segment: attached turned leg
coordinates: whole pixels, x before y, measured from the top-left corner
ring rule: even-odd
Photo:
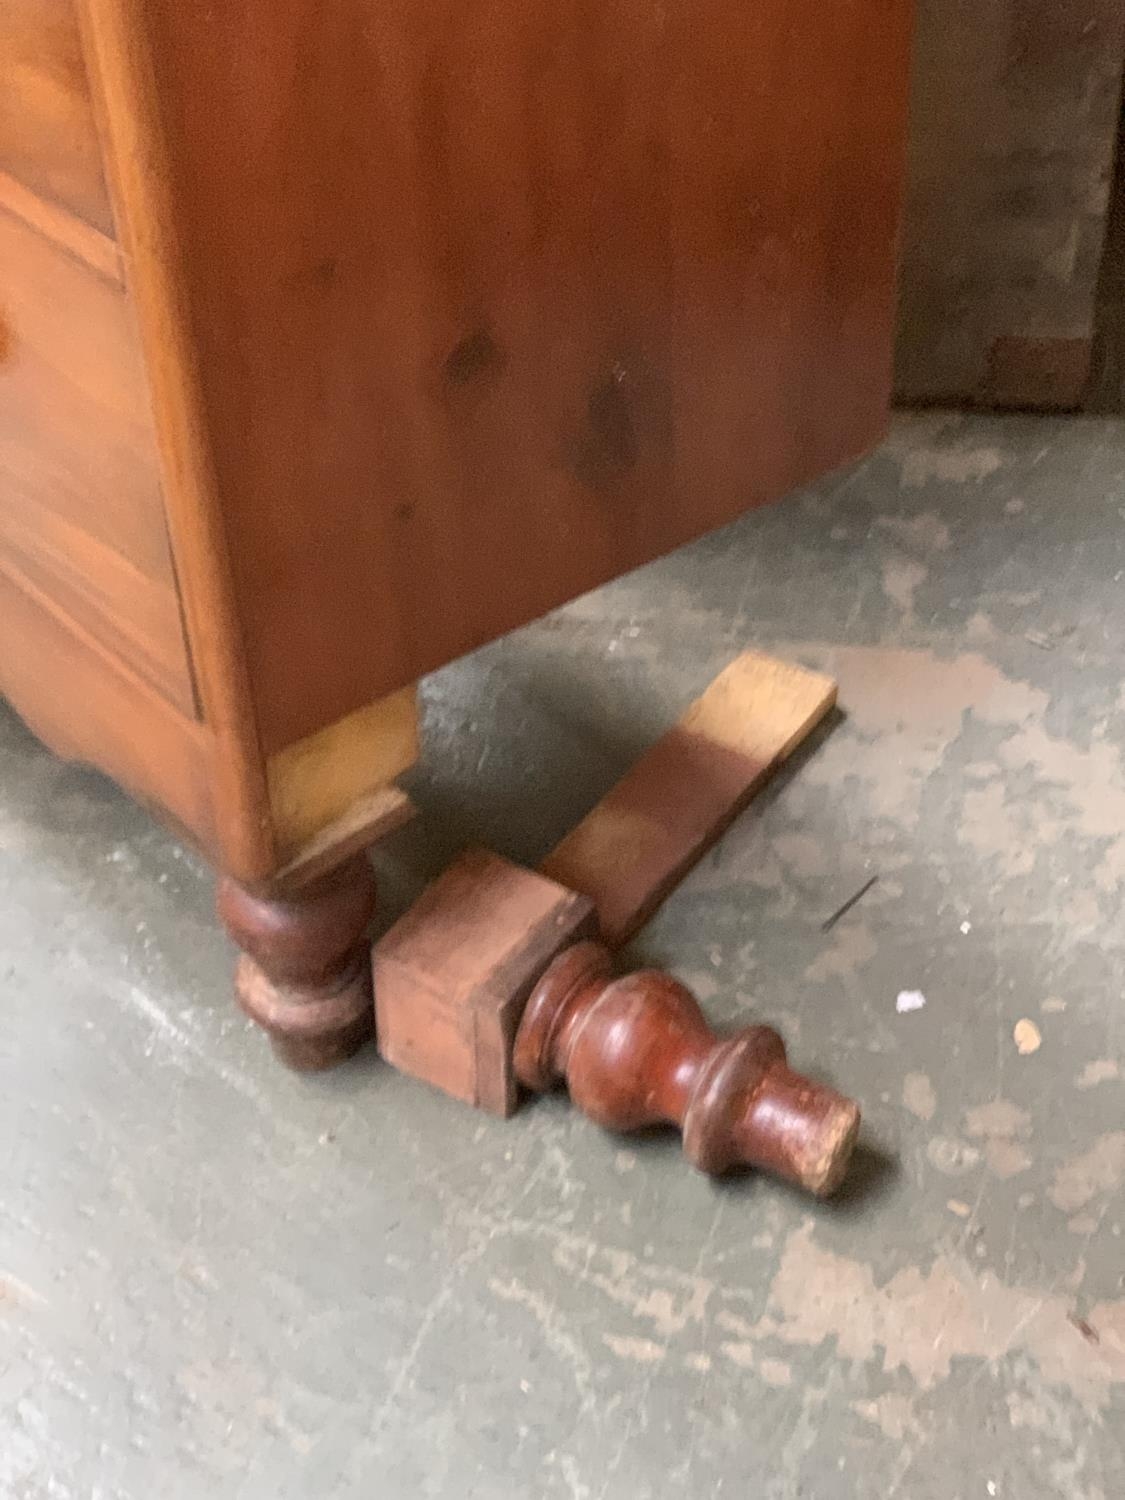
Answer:
[[[374,1031],[370,955],[366,932],[376,905],[376,880],[367,857],[362,854],[301,892],[278,897],[253,893],[228,877],[220,882],[217,901],[219,915],[232,939],[243,950],[236,973],[236,993],[243,1010],[269,1033],[276,1053],[288,1067],[301,1071],[322,1070],[336,1065],[354,1053]]]

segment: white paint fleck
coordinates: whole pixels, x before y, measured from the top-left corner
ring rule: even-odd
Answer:
[[[908,1396],[892,1392],[888,1392],[872,1400],[851,1402],[852,1410],[866,1421],[877,1427],[887,1438],[900,1443],[909,1435],[918,1435],[919,1428],[914,1412],[913,1402]]]
[[[585,1350],[569,1331],[559,1310],[544,1293],[513,1278],[506,1282],[494,1277],[488,1281],[489,1290],[503,1301],[521,1306],[530,1312],[541,1328],[545,1344],[563,1364],[569,1366],[584,1409],[588,1408],[593,1401],[591,1364]],[[416,1357],[418,1340],[416,1335],[415,1345],[404,1363],[403,1369],[410,1370]],[[439,1297],[432,1306],[438,1311],[443,1300]],[[419,1334],[428,1331],[424,1319]]]
[[[919,562],[897,556],[890,556],[884,560],[882,567],[882,580],[884,593],[907,615],[913,614],[917,590],[928,578],[928,569]]]
[[[935,480],[950,484],[980,483],[1004,467],[1004,456],[999,449],[992,447],[929,447],[921,446],[904,457],[902,468],[903,485],[912,488],[920,488]]]
[[[978,1165],[982,1156],[978,1149],[955,1139],[943,1137],[934,1137],[928,1143],[926,1152],[928,1160],[933,1167],[944,1175],[954,1177],[964,1176]]]
[[[1021,1142],[1030,1138],[1032,1131],[1031,1115],[1008,1100],[996,1099],[988,1103],[971,1109],[965,1115],[965,1131],[971,1138],[985,1140],[985,1161],[994,1175],[1005,1180],[1026,1171],[1032,1164],[1032,1159]]]
[[[920,550],[924,552],[948,550],[951,544],[951,535],[948,525],[936,513],[928,512],[913,517],[881,516],[875,522],[875,527],[887,532],[906,548]]]
[[[965,1112],[965,1131],[971,1138],[1028,1139],[1032,1130],[1032,1121],[1030,1113],[1006,1099],[995,1099],[986,1104],[977,1106]]]
[[[664,1346],[646,1338],[633,1336],[620,1336],[609,1334],[602,1334],[602,1342],[618,1357],[635,1363],[646,1364],[658,1363],[664,1359],[667,1351]]]
[[[1076,1336],[1069,1317],[1073,1310],[1073,1293],[1007,1285],[989,1270],[966,1263],[961,1257],[940,1257],[928,1267],[903,1266],[888,1281],[878,1282],[872,1265],[834,1253],[815,1242],[815,1226],[811,1220],[789,1238],[770,1292],[771,1338],[813,1349],[832,1339],[840,1361],[876,1361],[887,1376],[902,1368],[924,1392],[951,1378],[956,1361],[973,1359],[991,1363],[1006,1356],[1022,1355],[1034,1361],[1045,1384],[1067,1387],[1092,1409],[1114,1401],[1125,1379],[1125,1337],[1118,1341],[1117,1328],[1125,1334],[1125,1302],[1096,1304],[1087,1315],[1103,1337],[1095,1348]]]
[[[1032,1055],[1039,1050],[1042,1044],[1042,1034],[1034,1022],[1026,1017],[1017,1022],[1014,1028],[1013,1035],[1018,1052],[1022,1056]]]
[[[0,1302],[8,1299],[19,1302],[24,1302],[33,1306],[48,1306],[47,1299],[27,1283],[10,1272],[0,1271]]]
[[[1089,1150],[1058,1168],[1049,1195],[1055,1206],[1065,1213],[1072,1214],[1083,1208],[1097,1195],[1115,1190],[1125,1179],[1125,1131],[1110,1132],[1096,1140]]]
[[[896,1000],[896,1009],[899,1014],[904,1014],[921,1010],[927,1003],[926,997],[922,992],[914,990],[904,990],[899,993]]]
[[[972,930],[972,925],[970,921],[965,921],[960,924],[960,931],[962,935],[968,935]]]
[[[1075,1081],[1076,1087],[1081,1090],[1091,1089],[1103,1083],[1117,1080],[1120,1076],[1120,1067],[1115,1059],[1098,1059],[1087,1064],[1081,1075]]]
[[[790,1364],[784,1361],[767,1357],[759,1361],[758,1372],[761,1378],[765,1383],[778,1388],[783,1388],[792,1384],[792,1370]]]
[[[924,1121],[930,1121],[936,1112],[937,1102],[932,1083],[927,1075],[913,1072],[906,1075],[903,1082],[902,1099],[903,1105],[918,1118]]]
[[[724,1342],[721,1346],[722,1353],[730,1360],[741,1368],[749,1369],[754,1367],[756,1359],[756,1349],[754,1343],[744,1342]]]
[[[805,978],[814,983],[849,977],[874,957],[879,949],[867,924],[859,921],[840,923],[833,931],[831,944],[805,969]]]

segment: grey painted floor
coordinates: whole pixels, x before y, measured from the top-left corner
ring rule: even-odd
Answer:
[[[1125,1494],[1125,936],[1120,919],[1125,850],[1125,428],[1108,422],[903,418],[885,450],[861,470],[745,521],[444,672],[426,686],[426,758],[413,783],[428,817],[378,853],[387,921],[465,840],[482,839],[516,857],[537,857],[736,651],[750,643],[837,673],[844,715],[736,827],[636,943],[636,957],[673,965],[722,1018],[770,1017],[786,1030],[798,1065],[828,1076],[866,1105],[866,1150],[851,1190],[824,1208],[757,1178],[716,1187],[683,1168],[674,1139],[614,1140],[550,1098],[502,1126],[392,1074],[372,1054],[311,1083],[283,1074],[227,1001],[230,952],[210,913],[210,882],[199,864],[95,774],[56,763],[0,709],[0,1495],[27,1500],[281,1500],[697,1497],[1113,1500]],[[879,884],[830,935],[820,923],[873,873]],[[925,1008],[899,1014],[901,991],[923,993]]]

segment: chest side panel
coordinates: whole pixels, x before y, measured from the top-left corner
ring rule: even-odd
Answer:
[[[149,0],[143,11],[167,151],[170,196],[249,680],[263,749],[272,752],[498,634],[865,451],[881,434],[888,401],[910,6],[899,0],[465,0],[287,0],[213,7]]]

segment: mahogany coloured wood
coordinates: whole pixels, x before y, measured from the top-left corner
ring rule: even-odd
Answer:
[[[380,1053],[392,1066],[482,1110],[507,1118],[517,1109],[519,1091],[512,1065],[514,1035],[529,995],[551,960],[563,949],[597,932],[592,902],[485,849],[470,849],[448,866],[374,946],[372,954],[377,1039]]]
[[[9,172],[34,191],[58,203],[108,235],[114,230],[73,0],[0,0],[0,170]]]
[[[615,979],[609,949],[593,941],[571,947],[552,962],[530,997],[517,1034],[513,1063],[520,1082],[539,1093],[564,1080],[574,1103],[591,1119],[611,1130],[630,1131],[665,1122],[682,1127],[685,1154],[699,1170],[716,1175],[743,1164],[769,1171],[823,1198],[842,1183],[859,1133],[859,1106],[830,1088],[791,1071],[783,1041],[773,1029],[758,1025],[722,1039],[710,1029],[693,995],[669,975],[650,970]]]
[[[376,1029],[380,1053],[394,1067],[480,1109],[506,1117],[517,1108],[519,1084],[539,1092],[564,1079],[577,1106],[610,1129],[629,1130],[663,1122],[682,1125],[686,1155],[701,1170],[718,1173],[741,1163],[775,1172],[822,1196],[832,1192],[844,1175],[859,1128],[859,1109],[852,1101],[789,1070],[781,1038],[761,1025],[721,1039],[711,1031],[693,995],[668,975],[651,971],[614,979],[609,948],[590,938],[597,932],[591,900],[484,849],[467,851],[441,874],[372,949]]]
[[[114,30],[150,93],[164,148],[144,158],[166,210],[162,241],[190,327],[192,404],[206,470],[218,492],[222,569],[228,569],[256,732],[266,756],[556,604],[867,450],[883,432],[888,402],[910,0],[704,0],[655,6],[635,0],[431,0],[344,0],[201,6],[166,0],[86,0],[97,47]]]
[[[236,993],[245,1012],[268,1032],[278,1055],[286,1065],[298,1071],[317,1071],[336,1065],[356,1051],[373,1032],[373,1010],[370,961],[366,932],[376,906],[375,878],[365,855],[358,855],[296,896],[271,899],[247,890],[228,877],[219,883],[218,912],[233,940],[244,950],[236,972]]]

